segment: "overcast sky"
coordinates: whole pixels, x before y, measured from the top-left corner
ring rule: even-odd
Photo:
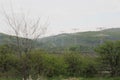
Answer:
[[[49,20],[50,24],[48,27],[47,35],[56,34],[63,32],[73,32],[74,27],[75,28],[79,30],[77,31],[95,30],[97,29],[95,28],[102,27],[111,28],[111,27],[115,28],[116,27],[120,27],[120,0],[12,0],[12,4],[15,12],[19,13],[21,9],[26,13],[31,13],[32,16],[31,17],[37,16],[41,16],[43,20],[44,19],[47,19],[49,16]],[[9,13],[10,1],[11,0],[0,0],[0,4],[2,8],[2,5]],[[1,18],[0,19],[1,24],[0,25],[0,31],[3,32],[5,31],[5,28],[7,28],[3,21],[4,21],[3,17],[4,16],[0,15]]]

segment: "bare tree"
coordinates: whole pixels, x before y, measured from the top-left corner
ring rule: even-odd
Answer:
[[[14,42],[15,40],[14,44],[16,45],[16,51],[18,55],[19,58],[22,58],[22,54],[25,54],[27,58],[25,59],[29,58],[29,54],[34,47],[36,42],[46,31],[48,25],[48,21],[47,21],[44,23],[41,22],[41,18],[39,16],[36,20],[36,17],[35,19],[31,19],[31,17],[29,17],[29,16],[22,13],[20,14],[16,14],[13,9],[11,5],[11,11],[9,14],[3,7],[3,12],[5,20],[5,23],[10,27],[8,28],[12,28],[9,30],[12,30],[14,37]],[[25,80],[26,80],[28,75],[26,69],[27,71],[27,63],[26,61],[28,60],[25,60],[22,64],[23,68],[22,69],[22,74]]]
[[[34,46],[35,40],[36,42],[38,38],[45,33],[46,30],[48,25],[48,21],[46,21],[46,22],[42,24],[41,21],[42,20],[38,17],[37,19],[30,19],[32,18],[24,14],[23,13],[19,15],[15,13],[12,7],[11,8],[11,12],[9,15],[3,8],[3,11],[5,19],[6,24],[9,26],[14,33],[12,34],[14,34],[16,39],[16,43],[18,51],[19,56],[23,55],[21,54],[23,53],[28,54],[28,52],[30,52]]]

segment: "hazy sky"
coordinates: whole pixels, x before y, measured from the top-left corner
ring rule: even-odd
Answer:
[[[55,34],[65,31],[66,32],[73,32],[73,28],[77,28],[79,31],[92,30],[96,30],[97,27],[108,27],[106,28],[113,27],[120,27],[120,0],[12,0],[12,4],[15,11],[18,13],[22,10],[21,9],[26,13],[31,13],[32,16],[31,17],[37,16],[41,16],[43,20],[44,19],[47,19],[49,16],[49,19],[50,25],[48,26],[48,30],[46,34],[48,35]],[[9,13],[10,1],[11,0],[0,0],[0,5],[3,6]],[[0,25],[0,31],[4,31],[6,27],[4,23],[2,22],[4,21],[2,15],[0,15],[1,18],[0,19],[1,24]]]

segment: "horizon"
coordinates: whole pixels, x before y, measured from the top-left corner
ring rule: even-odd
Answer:
[[[107,30],[112,29],[120,29],[120,28],[116,27],[117,28],[107,28],[103,29],[99,30],[101,29],[92,30],[80,31],[75,32],[71,32],[67,33],[68,32],[63,32],[58,34],[48,35],[43,35],[39,37],[39,39],[48,37],[61,35],[66,34],[74,34],[79,33],[90,32],[94,32]],[[11,34],[9,34],[0,32],[0,34],[8,35],[12,36],[16,36],[17,35]],[[24,38],[24,37],[23,36],[23,38]]]
[[[81,0],[62,0],[58,1],[54,0],[33,0],[0,0],[0,3],[1,7],[5,8],[8,12],[9,13],[11,9],[10,8],[10,3],[12,3],[15,13],[22,15],[21,14],[21,10],[25,13],[30,13],[30,14],[32,18],[40,16],[42,17],[43,23],[49,16],[49,20],[50,24],[46,33],[44,36],[57,35],[57,34],[66,33],[80,32],[89,31],[94,31],[98,30],[99,27],[110,28],[120,28],[120,22],[119,24],[120,18],[120,4],[119,6],[120,1],[118,0]],[[1,24],[0,25],[0,32],[9,34],[11,33],[7,30],[5,30],[10,28],[4,23],[4,17],[0,14],[1,19],[0,20]],[[1,12],[1,8],[0,10]]]

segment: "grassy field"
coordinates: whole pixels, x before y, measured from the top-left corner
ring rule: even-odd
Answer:
[[[37,79],[40,80],[120,80],[120,77],[115,77],[117,78],[54,78],[44,79],[46,78],[42,79]],[[0,80],[20,80],[22,79],[14,78],[0,78]],[[31,80],[31,79],[30,78],[30,80]],[[34,79],[33,78],[33,80],[34,80]]]

